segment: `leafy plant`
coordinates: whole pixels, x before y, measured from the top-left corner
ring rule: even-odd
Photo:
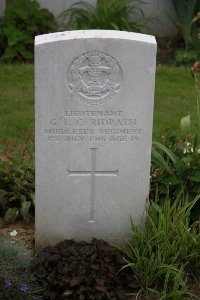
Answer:
[[[177,26],[180,31],[182,37],[184,41],[186,49],[188,49],[191,44],[193,43],[193,39],[197,40],[197,36],[193,34],[193,31],[197,32],[196,31],[196,24],[194,19],[193,21],[193,19],[200,10],[200,2],[197,0],[181,0],[183,1],[177,0],[172,0],[173,5],[175,9],[177,17],[178,17],[178,23],[176,23]]]
[[[198,272],[199,263],[196,265],[200,258],[200,234],[196,229],[195,224],[190,226],[190,217],[191,209],[199,199],[200,195],[191,201],[185,195],[182,190],[173,203],[170,198],[166,198],[162,206],[151,200],[147,209],[145,228],[137,228],[131,219],[131,231],[128,246],[123,250],[127,264],[121,269],[128,268],[132,270],[134,278],[140,283],[140,289],[137,294],[137,297],[142,296],[146,299],[170,299],[174,300],[183,299],[193,299],[196,297],[189,292],[186,281],[186,274],[192,268],[194,272]]]
[[[125,262],[120,251],[102,240],[93,239],[91,243],[82,242],[78,243],[72,240],[66,240],[52,247],[47,247],[40,251],[35,258],[35,272],[39,282],[44,290],[44,295],[48,297],[48,299],[64,299],[62,298],[73,300],[81,299],[86,300],[93,299],[112,300],[116,299],[121,300],[130,299],[127,295],[134,287],[137,288],[138,284],[134,278],[129,274],[128,270],[123,272],[118,273],[119,270]]]
[[[197,97],[197,108],[198,124],[198,130],[199,128],[198,136],[198,140],[200,143],[200,62],[196,62],[191,69],[191,73],[194,80],[195,86]]]
[[[26,249],[19,245],[13,243],[4,239],[0,239],[0,299],[8,300],[12,299],[21,300],[21,299],[28,300],[41,299],[39,292],[39,288],[37,284],[36,279],[32,272],[32,258],[30,253]]]
[[[34,38],[36,35],[50,32],[56,29],[56,24],[54,16],[46,9],[41,9],[37,1],[33,0],[12,0],[7,4],[4,17],[2,21],[0,33],[0,42],[1,48],[0,52],[2,55],[0,60],[8,62],[11,61],[33,61]]]
[[[155,193],[157,193],[156,197],[162,201],[165,199],[166,195],[170,195],[171,199],[174,200],[182,187],[185,192],[189,194],[189,199],[194,199],[195,195],[200,194],[200,82],[199,78],[200,70],[200,65],[197,61],[191,69],[193,78],[194,78],[197,95],[197,116],[199,128],[196,133],[192,133],[190,122],[190,116],[183,117],[181,120],[181,136],[168,136],[167,134],[163,134],[163,144],[155,142],[153,143],[152,152],[152,161],[151,184],[151,196],[155,198]],[[193,217],[198,220],[200,219],[200,206],[198,203],[193,212]]]
[[[151,178],[152,192],[157,193],[157,196],[160,200],[165,199],[166,195],[170,195],[172,200],[175,199],[180,189],[182,188],[188,193],[191,200],[196,194],[200,192],[200,146],[197,142],[197,137],[192,137],[192,135],[183,136],[179,138],[177,136],[173,136],[163,135],[163,144],[157,142],[153,142],[152,153],[152,167]],[[154,197],[152,193],[151,195]]]
[[[74,29],[108,29],[119,30],[134,31],[139,32],[146,31],[146,24],[148,19],[144,17],[144,14],[142,10],[139,6],[143,2],[140,0],[136,0],[132,1],[128,0],[97,0],[96,7],[86,2],[82,1],[78,2],[74,4],[68,9],[63,12],[59,17],[59,22],[61,26],[61,29],[65,29],[69,30]]]
[[[4,150],[0,152],[0,216],[4,221],[6,223],[10,223],[14,222],[18,218],[20,218],[27,223],[30,221],[31,215],[34,215],[34,170],[32,153],[33,151],[32,146],[32,142],[29,136],[26,144],[13,148],[14,147],[9,141]]]
[[[195,16],[194,17],[192,21],[193,25],[192,26],[192,43],[191,48],[195,50],[197,53],[199,57],[200,53],[200,30],[199,32],[200,28],[200,4],[198,3],[197,11]]]
[[[195,62],[197,59],[198,61],[198,53],[196,51],[192,50],[177,50],[175,54],[175,56],[174,61],[176,66],[180,66],[182,65],[189,66]]]

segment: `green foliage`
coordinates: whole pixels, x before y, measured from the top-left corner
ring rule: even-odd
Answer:
[[[170,198],[166,198],[163,204],[159,205],[155,202],[150,202],[147,211],[145,228],[140,229],[131,222],[131,230],[129,242],[127,247],[123,249],[127,263],[124,268],[131,268],[134,276],[139,282],[141,287],[137,295],[143,296],[147,299],[168,299],[173,300],[190,299],[194,299],[188,289],[186,282],[186,276],[187,272],[191,271],[195,273],[198,272],[200,257],[200,234],[196,229],[195,224],[189,226],[191,209],[199,199],[200,195],[191,201],[181,191],[173,203]]]
[[[0,153],[0,216],[4,221],[6,223],[12,223],[18,218],[22,219],[24,222],[28,223],[31,217],[34,213],[34,172],[33,159],[32,154],[33,150],[31,147],[31,142],[29,139],[26,144],[16,147],[16,148],[8,142],[5,146],[5,150]]]
[[[168,194],[173,202],[182,187],[185,192],[189,194],[189,199],[193,199],[195,195],[200,194],[200,99],[200,80],[199,76],[200,72],[200,63],[196,62],[191,69],[192,76],[194,80],[197,98],[197,120],[199,126],[197,132],[192,132],[190,124],[190,115],[186,116],[181,119],[181,136],[169,136],[166,132],[162,136],[163,144],[155,142],[153,143],[152,152],[152,161],[151,184],[151,197],[158,198],[161,203]],[[200,220],[200,205],[199,203],[194,207],[192,218],[196,220]]]
[[[15,140],[18,144],[22,144],[27,139],[24,133],[28,132],[34,128],[34,74],[33,65],[29,64],[0,64],[0,91],[1,89],[0,98],[0,149],[3,145],[3,141],[8,140]]]
[[[183,1],[177,0],[172,0],[173,5],[175,9],[177,17],[178,17],[178,28],[184,41],[186,49],[188,49],[190,45],[197,42],[197,38],[196,31],[197,33],[196,26],[197,26],[196,21],[194,18],[196,15],[200,10],[200,2],[197,0],[181,0]]]
[[[15,207],[11,207],[7,209],[5,213],[4,218],[3,218],[5,223],[14,223],[18,216],[19,216],[19,212],[17,208]],[[4,193],[3,196],[5,195]]]
[[[8,139],[13,139],[19,144],[24,143],[23,133],[31,130],[34,126],[34,72],[33,65],[29,65],[25,64],[21,65],[17,64],[0,64],[0,110],[1,114],[0,121],[0,146],[3,140]],[[195,98],[195,93],[189,70],[185,68],[164,66],[158,66],[157,69],[156,79],[155,100],[154,121],[153,136],[155,141],[161,141],[160,133],[163,128],[169,128],[172,135],[180,131],[179,121],[181,117],[187,114],[196,115]],[[196,126],[196,119],[193,119],[194,126]],[[178,107],[179,109],[175,111],[174,107]]]
[[[21,246],[6,240],[0,239],[0,299],[8,300],[12,299],[19,300],[29,300],[43,299],[39,295],[39,289],[35,278],[32,272],[32,259],[30,253],[26,249]]]
[[[192,137],[192,134],[185,137],[169,136],[167,134],[163,135],[163,144],[155,142],[153,143],[152,152],[152,167],[151,182],[155,192],[156,185],[158,189],[158,198],[165,198],[168,193],[169,193],[173,200],[181,188],[184,187],[184,190],[188,192],[192,199],[200,190],[200,146],[197,142],[197,136]]]
[[[145,18],[143,12],[139,6],[143,2],[140,0],[136,0],[132,1],[128,0],[97,0],[96,7],[86,2],[82,1],[78,2],[73,5],[59,16],[59,21],[62,29],[72,30],[73,29],[107,29],[120,30],[140,32],[146,31],[146,26],[147,18]]]
[[[32,202],[30,201],[25,201],[23,202],[22,202],[20,210],[20,214],[25,222],[28,223],[30,219],[30,215],[29,212]]]
[[[189,196],[190,201],[198,194],[200,194],[200,145],[196,134],[193,138],[190,133],[190,135],[180,137],[174,136],[168,136],[167,134],[163,134],[163,144],[155,142],[153,143],[152,152],[152,160],[151,183],[151,188],[150,197],[158,199],[162,203],[169,194],[173,202],[182,187]],[[192,219],[196,220],[200,220],[200,203],[197,203],[192,214]],[[185,130],[182,123],[182,132]]]
[[[41,9],[37,1],[33,0],[12,0],[7,4],[4,17],[1,25],[0,36],[0,42],[1,48],[0,52],[2,55],[1,60],[5,62],[14,61],[33,61],[34,37],[37,35],[50,32],[56,29],[56,24],[55,20],[53,16],[49,11],[45,9]]]
[[[175,54],[174,62],[176,66],[182,66],[180,65],[189,66],[192,64],[196,61],[197,61],[199,57],[197,52],[193,50],[177,50]]]
[[[196,100],[197,111],[198,127],[198,141],[200,144],[200,62],[196,61],[198,62],[195,62],[191,69],[191,74],[193,78],[196,91],[196,96],[197,102]]]

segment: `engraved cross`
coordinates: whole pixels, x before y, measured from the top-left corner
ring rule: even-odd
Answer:
[[[85,171],[73,171],[68,169],[68,172],[69,176],[91,176],[91,181],[90,200],[90,217],[89,222],[95,222],[94,216],[95,198],[95,186],[96,176],[118,176],[118,169],[113,171],[104,171],[96,170],[96,152],[97,148],[90,148],[91,152],[91,170]]]

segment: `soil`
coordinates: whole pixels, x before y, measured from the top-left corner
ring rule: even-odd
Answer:
[[[90,243],[82,241],[83,242],[76,242],[72,240],[65,240],[54,246],[50,246],[45,248],[36,255],[34,260],[35,270],[35,274],[40,284],[47,299],[58,300],[68,299],[73,300],[81,299],[88,300],[135,300],[135,297],[129,295],[137,292],[140,286],[130,269],[121,270],[125,263],[122,252],[101,239],[93,239]]]
[[[25,224],[21,222],[16,222],[18,223],[7,225],[1,225],[0,228],[0,236],[4,238],[13,242],[18,243],[24,246],[29,250],[34,251],[34,243],[35,227],[34,222],[28,223],[30,224]],[[11,234],[15,229],[16,233],[16,236],[11,236]]]
[[[18,223],[7,225],[0,225],[0,237],[3,237],[13,242],[18,243],[26,247],[26,248],[34,253],[34,245],[35,225],[33,221],[29,224],[25,224],[21,222],[16,222]],[[200,277],[195,279],[190,277],[188,279],[188,284],[192,292],[199,298],[196,299],[200,299]],[[11,234],[15,229],[16,233],[16,236],[12,236]],[[135,299],[135,297],[134,297],[130,299]]]

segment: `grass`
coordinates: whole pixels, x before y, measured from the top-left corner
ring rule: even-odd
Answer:
[[[191,76],[189,68],[177,67],[157,67],[156,83],[155,94],[154,117],[153,134],[154,140],[159,140],[161,129],[169,129],[169,133],[174,134],[180,133],[180,121],[183,116],[190,114],[193,122],[193,127],[197,127],[196,97],[196,93],[194,87],[194,83]]]
[[[23,142],[23,133],[34,129],[34,69],[33,65],[0,65],[0,120],[0,143],[4,140],[9,139],[13,139],[18,143]],[[190,70],[182,67],[157,67],[154,111],[153,140],[159,140],[161,135],[161,130],[166,128],[170,129],[169,133],[178,134],[180,131],[180,118],[188,114],[191,114],[192,120],[195,120],[196,112],[196,96],[192,79],[190,74]]]
[[[29,251],[23,246],[19,244],[16,244],[9,240],[4,240],[1,236],[0,241],[0,299],[30,300],[37,299],[37,300],[41,299],[39,291],[39,286],[33,273],[33,264],[31,252]]]
[[[199,250],[200,244],[199,235],[189,225],[188,216],[191,206],[186,203],[180,207],[170,206],[170,201],[166,201],[165,205],[162,209],[155,203],[147,216],[146,231],[139,231],[132,223],[132,229],[131,238],[129,242],[129,248],[125,249],[127,257],[127,265],[141,284],[141,288],[138,293],[146,296],[146,299],[165,299],[192,299],[186,283],[186,274],[191,271],[199,269]],[[33,65],[0,65],[0,145],[3,140],[10,139],[14,139],[18,144],[24,141],[23,133],[34,129],[34,69]],[[163,67],[157,67],[155,98],[154,125],[153,136],[154,140],[159,140],[161,130],[165,128],[169,128],[169,132],[177,134],[180,130],[180,119],[189,113],[194,121],[197,114],[196,109],[196,95],[190,73],[190,70],[185,68]],[[0,285],[5,285],[5,279],[11,279],[15,284],[14,288],[19,292],[19,286],[24,283],[26,278],[22,277],[22,281],[15,281],[17,275],[14,274],[12,279],[9,273],[6,277],[0,276]],[[198,122],[194,122],[195,127]]]
[[[23,141],[23,133],[29,131],[34,128],[34,70],[32,65],[0,65],[0,116],[1,114],[0,123],[0,141],[7,139],[13,139],[20,143]]]
[[[124,250],[127,265],[122,268],[129,268],[133,271],[134,276],[140,284],[140,289],[136,296],[142,295],[146,299],[174,300],[189,299],[194,299],[193,294],[189,290],[187,284],[187,277],[190,273],[197,274],[199,269],[200,247],[200,233],[196,230],[195,223],[190,226],[190,217],[191,209],[200,198],[200,194],[191,202],[182,190],[173,203],[170,198],[166,198],[162,205],[159,205],[155,202],[150,202],[147,211],[145,228],[140,229],[131,222],[131,231],[128,246]],[[196,296],[195,299],[200,299]]]

